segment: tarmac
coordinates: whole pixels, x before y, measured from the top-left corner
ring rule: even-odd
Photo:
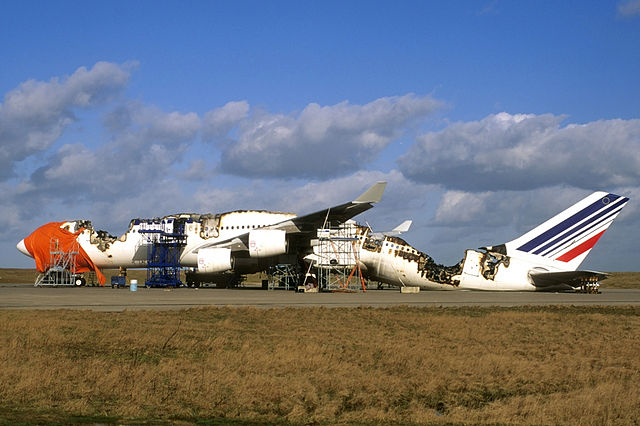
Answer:
[[[403,294],[397,289],[372,290],[355,293],[300,293],[283,290],[264,290],[250,287],[233,289],[199,288],[154,289],[139,287],[134,293],[128,288],[94,287],[61,287],[55,288],[37,287],[27,284],[0,284],[0,309],[6,310],[15,309],[33,310],[48,309],[63,309],[119,312],[126,310],[163,310],[215,306],[275,308],[280,307],[374,307],[409,306],[439,307],[458,306],[497,306],[506,307],[532,305],[537,306],[554,305],[605,306],[640,306],[640,289],[602,289],[602,294],[517,292],[426,291],[412,294]]]

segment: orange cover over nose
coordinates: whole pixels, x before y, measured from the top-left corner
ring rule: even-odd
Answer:
[[[40,227],[24,239],[25,246],[36,262],[36,267],[39,272],[45,272],[49,266],[50,254],[50,242],[52,238],[59,240],[57,250],[67,252],[71,250],[78,236],[84,229],[83,227],[74,233],[60,227],[65,222],[51,222]],[[95,271],[101,286],[105,284],[106,278],[90,258],[83,248],[78,244],[78,254],[76,257],[76,271],[80,272]]]

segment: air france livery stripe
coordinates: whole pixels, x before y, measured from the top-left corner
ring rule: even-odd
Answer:
[[[558,257],[556,260],[564,262],[568,262],[572,260],[576,257],[591,249],[602,235],[606,231],[604,230],[577,246]]]
[[[624,205],[624,203],[617,203],[607,208],[602,210],[598,213],[590,218],[575,229],[571,229],[549,243],[534,251],[533,254],[542,254],[544,256],[555,250],[560,246],[559,242],[566,241],[569,237],[574,239],[586,233],[608,221],[610,223],[613,219],[620,211]]]
[[[622,198],[615,194],[610,193],[539,235],[517,248],[517,250],[545,256],[554,251],[569,239],[574,239],[600,226],[608,227],[611,222],[628,200],[628,198]],[[585,248],[585,243],[573,248],[560,257],[564,260],[579,247]],[[584,249],[580,254],[591,248],[597,240],[592,237],[586,242],[594,242],[588,249]],[[604,230],[598,234],[598,238],[604,231]],[[577,254],[571,258],[574,258],[579,255]]]

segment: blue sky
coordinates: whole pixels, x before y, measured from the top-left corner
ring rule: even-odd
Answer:
[[[630,204],[594,250],[584,266],[606,270],[636,270],[640,252],[633,240],[638,235],[640,211],[635,205],[640,190],[640,1],[520,2],[509,1],[395,2],[352,1],[348,2],[52,2],[4,1],[0,6],[0,148],[0,189],[5,194],[0,210],[6,222],[0,233],[1,266],[31,266],[31,261],[15,250],[15,243],[39,225],[52,220],[90,218],[96,227],[121,234],[132,217],[152,217],[179,211],[213,212],[247,208],[266,208],[304,213],[352,198],[377,179],[390,181],[383,202],[360,218],[380,230],[389,229],[409,217],[415,224],[405,239],[445,264],[461,259],[463,249],[511,240],[594,190],[614,191],[633,198]]]

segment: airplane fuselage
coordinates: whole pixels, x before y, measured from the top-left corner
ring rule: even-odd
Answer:
[[[373,233],[370,228],[356,225],[350,218],[372,207],[382,197],[383,182],[374,185],[354,201],[302,216],[289,213],[262,211],[236,211],[219,214],[179,214],[153,219],[133,219],[126,233],[117,238],[103,231],[96,231],[89,221],[53,222],[42,226],[16,245],[19,250],[35,259],[39,270],[44,270],[56,235],[63,236],[65,241],[80,244],[84,270],[99,268],[145,268],[154,248],[175,237],[181,266],[193,269],[193,274],[213,276],[227,273],[240,274],[262,271],[278,263],[298,263],[304,258],[317,266],[354,263],[360,266],[365,278],[401,287],[414,286],[430,290],[548,291],[597,288],[597,281],[608,275],[594,271],[581,271],[577,268],[629,200],[625,197],[605,192],[595,192],[520,237],[500,245],[465,251],[463,260],[452,266],[439,265],[429,256],[389,233]],[[339,258],[330,259],[335,245],[331,235],[335,231],[350,233],[347,238],[340,237],[335,241],[353,248],[351,259],[344,258],[344,252],[335,252]],[[342,224],[340,229],[318,229],[328,222]],[[395,229],[400,231],[404,224]]]
[[[457,265],[447,266],[436,264],[430,256],[416,249],[400,238],[387,236],[375,238],[369,228],[357,226],[357,256],[366,279],[400,287],[419,287],[426,290],[446,290],[537,291],[528,276],[530,270],[561,271],[561,264],[559,268],[547,262],[535,262],[541,258],[524,259],[486,251],[466,250],[464,258]],[[291,213],[260,211],[236,211],[215,215],[179,214],[153,219],[135,219],[131,221],[128,231],[117,239],[102,231],[95,231],[89,221],[67,221],[61,227],[73,232],[83,229],[76,240],[99,268],[146,268],[149,249],[154,234],[147,231],[161,231],[172,233],[181,225],[186,236],[186,244],[180,256],[180,266],[198,269],[198,251],[201,247],[232,239],[249,231],[264,228],[297,217]],[[254,272],[265,267],[265,261],[246,258],[236,262],[232,272],[240,274]]]
[[[109,235],[102,231],[95,231],[89,221],[67,221],[61,226],[72,232],[84,229],[78,236],[77,241],[99,268],[146,268],[149,247],[155,234],[145,231],[163,231],[167,233],[176,232],[178,224],[183,227],[186,238],[186,244],[180,256],[180,262],[183,267],[198,267],[197,251],[201,247],[230,239],[256,229],[260,229],[296,217],[296,214],[289,213],[262,211],[235,211],[216,215],[179,214],[153,219],[135,219],[131,221],[128,231],[118,238]]]
[[[419,287],[426,290],[455,290],[460,289],[498,291],[535,291],[536,287],[528,279],[529,270],[538,268],[549,271],[562,270],[556,266],[538,263],[495,253],[472,250],[466,250],[464,258],[457,265],[447,266],[437,264],[426,254],[416,249],[398,237],[385,237],[381,239],[369,238],[370,233],[367,228],[361,228],[359,240],[359,258],[361,266],[368,279],[396,286]]]
[[[499,251],[470,249],[465,251],[464,258],[458,263],[452,266],[437,265],[430,256],[416,249],[402,239],[395,237],[372,238],[369,228],[360,227],[359,246],[358,253],[361,267],[368,279],[400,287],[419,287],[425,290],[469,290],[492,291],[557,291],[570,290],[575,287],[565,284],[542,288],[536,286],[531,278],[531,272],[563,272],[568,270],[565,263],[517,252],[509,256]]]

